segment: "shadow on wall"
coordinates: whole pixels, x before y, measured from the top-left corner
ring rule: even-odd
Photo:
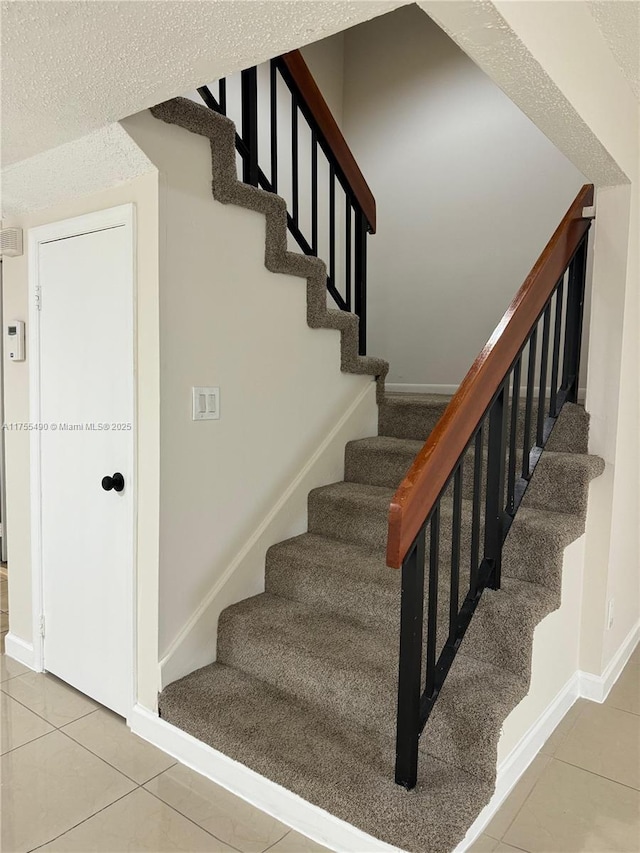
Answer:
[[[369,241],[369,351],[390,361],[389,382],[432,387],[416,389],[446,392],[461,381],[586,178],[424,12],[415,6],[407,6],[344,33],[344,88],[343,121],[345,135],[377,199],[379,232]]]

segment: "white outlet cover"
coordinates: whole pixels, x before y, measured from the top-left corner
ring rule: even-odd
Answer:
[[[209,386],[195,386],[192,390],[192,417],[194,421],[211,420],[216,420],[220,418],[220,391],[219,387]]]

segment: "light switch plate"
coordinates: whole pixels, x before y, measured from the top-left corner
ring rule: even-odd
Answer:
[[[200,386],[192,388],[192,416],[194,421],[211,420],[215,420],[220,418],[220,387]]]

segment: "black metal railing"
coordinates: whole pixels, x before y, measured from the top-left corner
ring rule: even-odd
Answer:
[[[197,89],[205,105],[219,113],[229,116],[234,100],[239,102],[236,142],[243,182],[280,195],[287,201],[288,229],[298,247],[307,255],[321,257],[327,264],[327,290],[339,309],[355,313],[359,318],[359,353],[366,354],[367,234],[375,232],[375,202],[326,104],[298,51],[271,60],[268,64],[243,70],[240,75],[240,85],[231,94],[228,79],[217,80],[217,98],[207,85]]]
[[[565,401],[577,402],[582,331],[588,232],[590,222],[583,220],[578,243],[553,271],[555,285],[544,303],[539,299],[532,319],[509,352],[506,372],[498,374],[492,366],[481,380],[496,389],[479,420],[474,416],[461,440],[462,453],[442,475],[443,486],[426,508],[424,519],[406,553],[401,546],[389,564],[395,567],[401,560],[402,576],[396,766],[396,782],[410,789],[416,785],[419,739],[440,692],[485,587],[500,588],[503,544],[536,466]],[[471,376],[457,407],[461,409],[481,369]],[[447,530],[451,546],[440,541],[443,525]],[[445,442],[447,434],[444,427],[436,439]],[[400,489],[393,500],[403,503]],[[503,321],[503,331],[516,312]],[[450,601],[439,606],[438,595]],[[450,429],[457,430],[454,412]],[[425,598],[425,570],[429,581]],[[425,462],[434,462],[427,450]],[[408,512],[406,499],[401,511]]]

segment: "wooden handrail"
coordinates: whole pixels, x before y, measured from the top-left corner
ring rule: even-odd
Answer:
[[[361,208],[369,227],[370,234],[376,232],[376,205],[374,197],[334,117],[299,50],[295,50],[278,57],[288,71],[303,100],[311,112],[327,144],[331,150],[344,176]]]
[[[387,563],[389,567],[400,569],[407,553],[446,485],[457,463],[518,355],[590,224],[583,216],[583,208],[593,205],[594,192],[593,185],[584,185],[519,290],[491,337],[478,356],[393,497],[389,512]]]

